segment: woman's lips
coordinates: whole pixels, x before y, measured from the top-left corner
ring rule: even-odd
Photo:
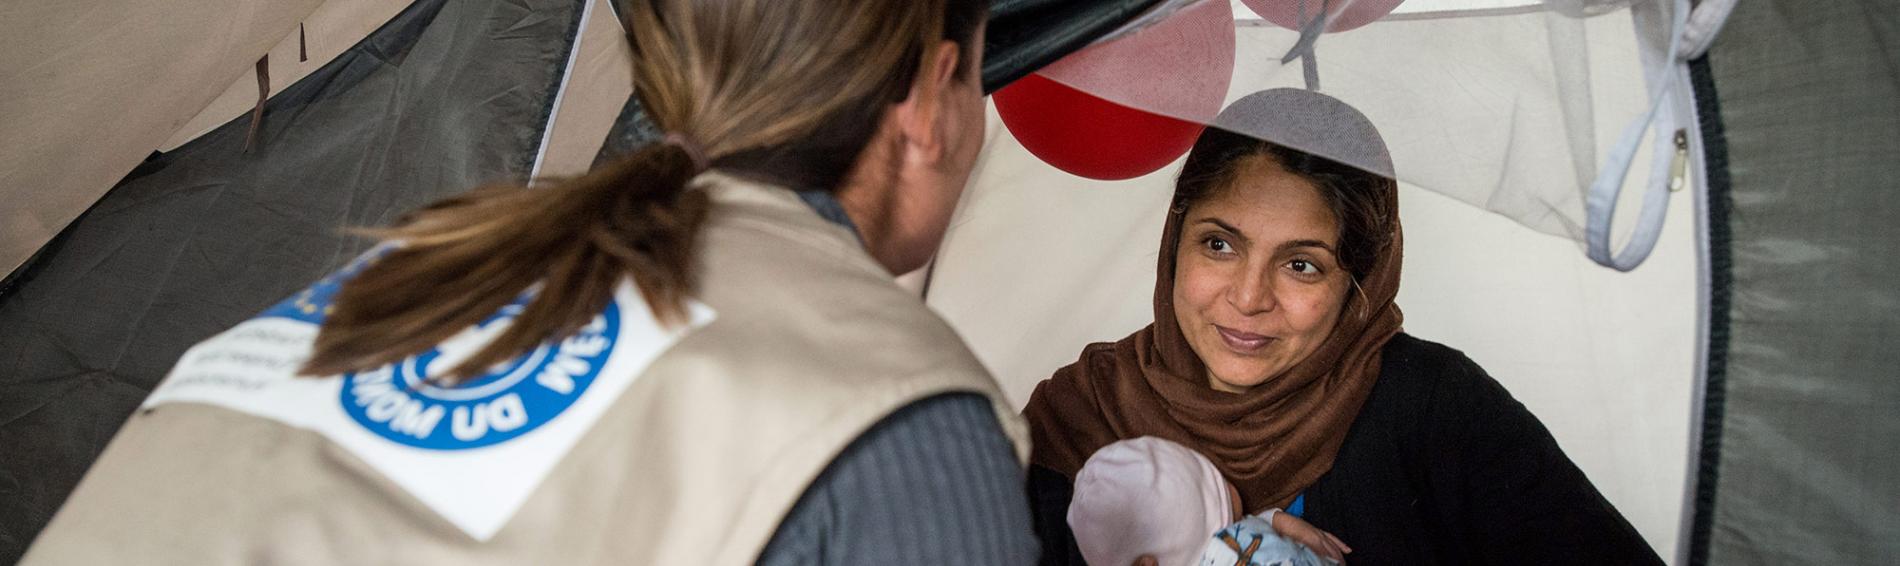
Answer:
[[[1251,353],[1259,351],[1272,342],[1274,338],[1268,336],[1232,329],[1218,325],[1214,325],[1224,342],[1232,349],[1241,353]]]

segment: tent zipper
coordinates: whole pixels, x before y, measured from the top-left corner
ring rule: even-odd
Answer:
[[[1686,177],[1689,158],[1689,147],[1686,129],[1677,129],[1674,134],[1675,153],[1671,164],[1670,177],[1668,187],[1671,192],[1678,192],[1687,186]]]

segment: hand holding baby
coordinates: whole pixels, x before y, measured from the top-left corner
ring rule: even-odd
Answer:
[[[1323,562],[1338,563],[1352,550],[1337,538],[1290,514],[1275,509],[1240,518],[1238,495],[1207,458],[1179,444],[1149,436],[1112,443],[1093,454],[1075,477],[1075,489],[1067,518],[1085,560],[1092,564],[1133,564],[1139,566],[1275,566],[1320,566]]]

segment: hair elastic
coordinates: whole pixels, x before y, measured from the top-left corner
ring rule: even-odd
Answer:
[[[690,137],[680,132],[668,132],[661,138],[661,143],[677,147],[687,154],[697,171],[706,171],[709,167],[709,163],[702,147]]]

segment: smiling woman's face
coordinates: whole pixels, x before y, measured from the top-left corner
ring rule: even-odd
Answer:
[[[1332,211],[1313,183],[1285,170],[1267,156],[1253,156],[1236,165],[1232,182],[1191,204],[1185,212],[1176,257],[1173,303],[1176,319],[1189,344],[1207,368],[1209,387],[1226,392],[1242,392],[1288,370],[1309,356],[1329,335],[1342,312],[1351,277],[1338,261],[1339,227]]]

